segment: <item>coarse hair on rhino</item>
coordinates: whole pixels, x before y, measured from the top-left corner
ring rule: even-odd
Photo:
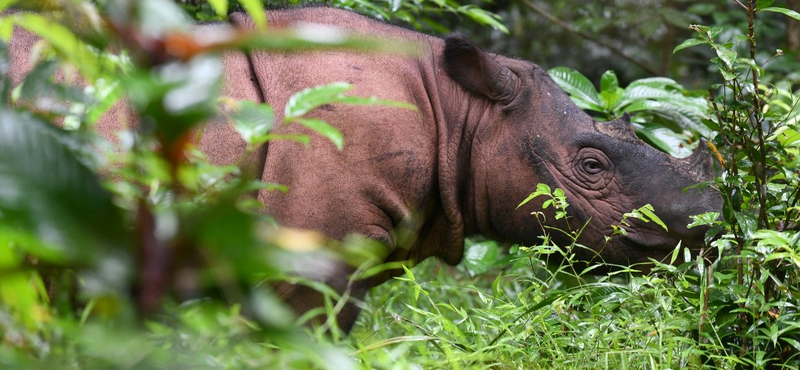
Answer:
[[[224,53],[224,95],[272,104],[279,122],[290,95],[305,88],[341,81],[355,85],[352,94],[413,103],[417,111],[386,106],[323,105],[307,115],[330,123],[343,133],[346,143],[342,151],[326,140],[312,140],[308,147],[289,141],[272,141],[249,158],[248,165],[267,182],[288,185],[289,193],[260,191],[258,198],[282,226],[316,231],[337,241],[358,233],[386,246],[385,262],[408,261],[412,264],[433,256],[455,265],[462,257],[465,236],[480,234],[505,242],[533,245],[541,242],[542,228],[530,213],[541,210],[542,200],[538,198],[517,209],[517,205],[541,183],[563,190],[570,205],[568,209],[572,226],[584,227],[577,242],[588,248],[574,250],[582,260],[626,264],[664,258],[678,244],[695,249],[702,246],[706,228],[687,228],[691,215],[721,209],[721,199],[713,190],[684,189],[711,177],[712,158],[699,150],[687,159],[672,158],[637,139],[627,117],[611,122],[597,122],[576,106],[543,69],[530,62],[485,52],[459,34],[440,38],[397,27],[348,11],[321,6],[268,11],[269,27],[280,28],[301,24],[317,24],[351,33],[412,42],[418,50],[414,55],[336,51]],[[397,272],[360,280],[349,279],[356,267],[343,263],[324,271],[313,271],[310,276],[326,282],[339,292],[349,291],[351,300],[338,315],[339,325],[349,331],[359,311],[358,302],[370,287],[381,283]],[[229,125],[212,123],[206,125],[199,145],[216,164],[233,163],[247,147]],[[631,221],[627,235],[606,239],[625,213],[649,203],[668,227],[668,232],[651,223]],[[320,295],[309,287],[285,284],[279,287],[280,295],[300,314],[323,304]],[[25,46],[12,44],[12,70],[24,70]],[[273,134],[314,134],[297,124],[275,127]],[[230,23],[241,29],[254,29],[253,21],[243,14],[233,14]],[[567,230],[565,222],[545,213],[544,225]],[[108,132],[119,123],[106,116],[98,125]],[[556,243],[570,244],[569,236],[553,233]],[[198,26],[198,35],[219,26]]]

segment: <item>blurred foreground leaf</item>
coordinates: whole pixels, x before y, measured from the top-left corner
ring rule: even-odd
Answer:
[[[85,263],[95,261],[103,255],[99,251],[121,248],[129,239],[128,234],[124,228],[121,213],[113,204],[110,196],[102,187],[98,179],[74,151],[83,144],[73,135],[38,119],[29,113],[3,109],[0,112],[0,221],[5,227],[18,228],[21,234],[35,236],[41,243],[21,243],[21,246],[47,246],[47,253],[43,250],[31,251],[40,257],[75,260]]]

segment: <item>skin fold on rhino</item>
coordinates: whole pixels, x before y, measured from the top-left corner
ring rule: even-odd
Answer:
[[[291,27],[296,24],[315,24],[340,28],[351,33],[413,42],[418,50],[415,56],[337,51],[286,53],[254,52],[226,52],[223,95],[272,104],[278,123],[290,95],[305,88],[341,81],[355,85],[350,94],[413,103],[417,111],[385,106],[324,105],[306,115],[326,121],[341,131],[346,139],[343,151],[299,125],[277,125],[273,134],[310,134],[313,138],[308,148],[290,141],[273,141],[249,157],[245,165],[267,182],[288,185],[289,193],[261,191],[257,197],[282,226],[315,231],[339,241],[354,233],[378,241],[386,247],[384,262],[407,261],[413,264],[432,256],[454,265],[462,258],[465,236],[479,234],[505,242],[533,245],[541,242],[542,227],[530,213],[541,210],[541,197],[517,209],[517,205],[542,183],[563,189],[569,202],[569,225],[545,212],[544,225],[565,229],[584,229],[577,242],[586,247],[574,250],[581,260],[626,264],[665,258],[679,242],[693,250],[702,247],[705,228],[687,229],[691,215],[722,209],[722,200],[714,190],[683,189],[712,177],[712,159],[700,149],[687,159],[672,158],[637,139],[627,117],[611,122],[597,122],[577,107],[541,68],[530,62],[485,52],[459,35],[438,38],[387,24],[347,11],[322,7],[269,11],[269,27]],[[349,331],[358,313],[358,304],[370,287],[381,283],[397,272],[354,281],[348,277],[357,268],[343,263],[327,272],[316,271],[310,275],[353,297],[338,316],[339,326]],[[230,126],[221,121],[207,124],[199,144],[215,164],[231,164],[245,151],[245,144]],[[605,240],[624,213],[649,203],[670,230],[665,231],[653,223],[631,222],[627,235]],[[305,286],[279,285],[280,295],[300,314],[323,303],[319,294]],[[124,107],[117,107],[97,125],[107,137],[119,127]],[[25,46],[12,44],[12,71],[26,71]],[[233,14],[230,21],[241,29],[253,29],[253,22],[242,14]],[[551,232],[553,239],[562,246],[571,243],[565,235]],[[213,32],[215,26],[198,26],[198,32]],[[16,84],[23,73],[12,72]]]

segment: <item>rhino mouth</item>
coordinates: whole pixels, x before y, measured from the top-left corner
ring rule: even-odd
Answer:
[[[636,250],[647,250],[670,251],[674,250],[680,242],[683,247],[693,248],[693,246],[683,241],[666,236],[660,235],[648,235],[629,233],[629,234],[621,237],[622,243]]]

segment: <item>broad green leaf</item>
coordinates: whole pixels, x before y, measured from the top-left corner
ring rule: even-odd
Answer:
[[[213,8],[217,15],[221,16],[222,17],[226,16],[228,12],[228,7],[229,5],[227,0],[208,0],[208,4]]]
[[[178,6],[176,2],[165,2],[161,0],[138,0],[135,7],[139,30],[144,36],[156,38],[161,38],[170,33],[180,32],[187,33],[191,32],[191,21],[187,14]]]
[[[577,105],[584,109],[590,109],[595,111],[602,112],[602,101],[593,84],[585,76],[571,68],[563,67],[557,67],[547,71],[550,75],[559,86],[573,97]]]
[[[272,109],[269,105],[263,104],[258,104],[251,101],[241,101],[236,109],[231,116],[234,122],[234,128],[241,136],[244,141],[250,146],[256,146],[262,144],[264,139],[273,126],[274,122],[274,114]]]
[[[340,131],[322,120],[310,118],[296,118],[291,121],[293,122],[297,122],[310,129],[327,138],[335,145],[338,150],[342,150],[344,145],[344,138]]]
[[[322,105],[337,102],[345,96],[342,94],[352,89],[352,85],[344,82],[335,82],[330,84],[308,88],[296,93],[290,97],[286,105],[284,115],[286,119],[290,119],[299,117]]]
[[[759,76],[764,76],[764,69],[756,63],[753,59],[747,58],[738,58],[737,61],[739,63],[748,65],[749,67],[753,69],[757,72]]]
[[[672,104],[666,101],[657,100],[638,100],[632,104],[625,106],[623,111],[628,113],[639,112],[645,113],[659,117],[664,120],[663,124],[674,131],[678,131],[684,129],[704,133],[708,131],[706,127],[700,124],[703,117],[698,116],[698,111],[689,106]]]
[[[762,10],[767,7],[768,7],[774,3],[774,0],[756,0],[756,9],[758,10]]]
[[[644,78],[633,81],[626,87],[629,88],[640,86],[645,86],[664,89],[668,87],[671,87],[677,90],[682,89],[680,85],[674,80],[669,78],[663,77],[652,77],[648,78]]]
[[[601,76],[601,80],[600,84],[601,88],[601,93],[606,91],[610,91],[615,92],[619,88],[619,84],[618,79],[614,71],[608,70]]]
[[[608,112],[609,110],[612,116],[615,112],[611,111],[611,108],[615,106],[615,105],[619,100],[622,97],[623,93],[622,89],[613,90],[601,91],[600,95],[604,103],[604,107]],[[610,119],[611,117],[607,117]]]
[[[102,187],[97,177],[84,165],[71,148],[82,146],[75,137],[52,125],[41,121],[26,113],[2,110],[0,114],[0,219],[2,223],[15,226],[40,238],[43,244],[59,250],[53,251],[68,259],[89,263],[111,251],[126,245],[131,238],[124,229],[121,212],[113,204],[110,196]]]
[[[508,28],[502,23],[498,19],[500,18],[495,14],[491,13],[483,9],[473,6],[469,5],[467,6],[463,6],[458,9],[469,17],[474,20],[480,24],[484,25],[488,25],[495,29],[507,34],[509,33]]]
[[[705,40],[697,38],[691,38],[686,40],[674,48],[672,52],[674,54],[681,50],[694,46],[708,43]]]
[[[13,34],[14,28],[14,22],[7,19],[3,19],[6,17],[0,17],[0,38],[5,44],[9,44],[10,41]]]
[[[13,5],[18,1],[16,0],[0,0],[0,12],[2,12],[6,10],[9,7]]]
[[[649,124],[634,123],[637,134],[646,142],[652,145],[662,151],[674,157],[685,157],[692,153],[690,149],[681,146],[685,144],[689,138],[682,134],[674,131],[659,124],[648,122]]]
[[[261,30],[266,29],[267,23],[267,19],[265,10],[263,4],[260,0],[239,0],[239,3],[243,6],[245,10],[251,17],[257,29]]]
[[[68,61],[81,71],[84,76],[91,80],[93,80],[100,77],[100,58],[93,52],[76,36],[67,28],[49,20],[42,15],[27,13],[23,13],[8,17],[5,19],[13,19],[14,23],[24,28],[45,40],[60,54]]]
[[[43,111],[64,115],[69,113],[76,103],[91,104],[91,98],[85,94],[79,88],[72,86],[55,84],[52,80],[58,66],[58,62],[54,60],[50,60],[39,64],[27,75],[20,90],[19,101],[23,102]]]
[[[484,241],[467,246],[464,252],[464,258],[463,262],[468,271],[472,276],[484,273],[496,263],[500,254],[500,249],[495,241]]]
[[[724,45],[718,45],[714,48],[719,58],[724,62],[727,67],[732,68],[737,57],[736,51],[729,47]]]
[[[182,137],[194,126],[214,114],[217,108],[217,94],[220,88],[222,68],[221,60],[211,55],[202,55],[180,64],[169,64],[153,71],[141,70],[126,79],[125,89],[129,103],[138,110],[139,115],[152,118],[148,120],[142,120],[142,129],[155,131],[163,142],[170,143]]]
[[[743,212],[738,212],[734,211],[734,215],[736,220],[744,235],[747,239],[751,239],[757,230],[757,215]]]
[[[713,226],[721,223],[720,218],[720,212],[707,212],[705,213],[691,216],[693,221],[687,225],[687,228],[691,228],[699,226]]]
[[[286,119],[291,119],[299,117],[324,104],[338,103],[342,103],[354,105],[379,105],[395,107],[406,109],[416,110],[415,106],[409,103],[380,99],[376,97],[361,97],[344,95],[344,93],[350,90],[353,86],[347,83],[341,82],[335,82],[330,84],[305,89],[293,95],[287,103],[284,114]]]
[[[374,96],[369,97],[349,96],[341,96],[336,102],[353,105],[362,105],[366,106],[375,105],[394,107],[416,111],[417,107],[412,104],[400,101],[388,100],[380,99]]]
[[[767,7],[762,9],[761,10],[761,11],[765,11],[778,13],[783,14],[792,18],[796,20],[800,21],[800,14],[796,11],[784,8],[778,7]]]

